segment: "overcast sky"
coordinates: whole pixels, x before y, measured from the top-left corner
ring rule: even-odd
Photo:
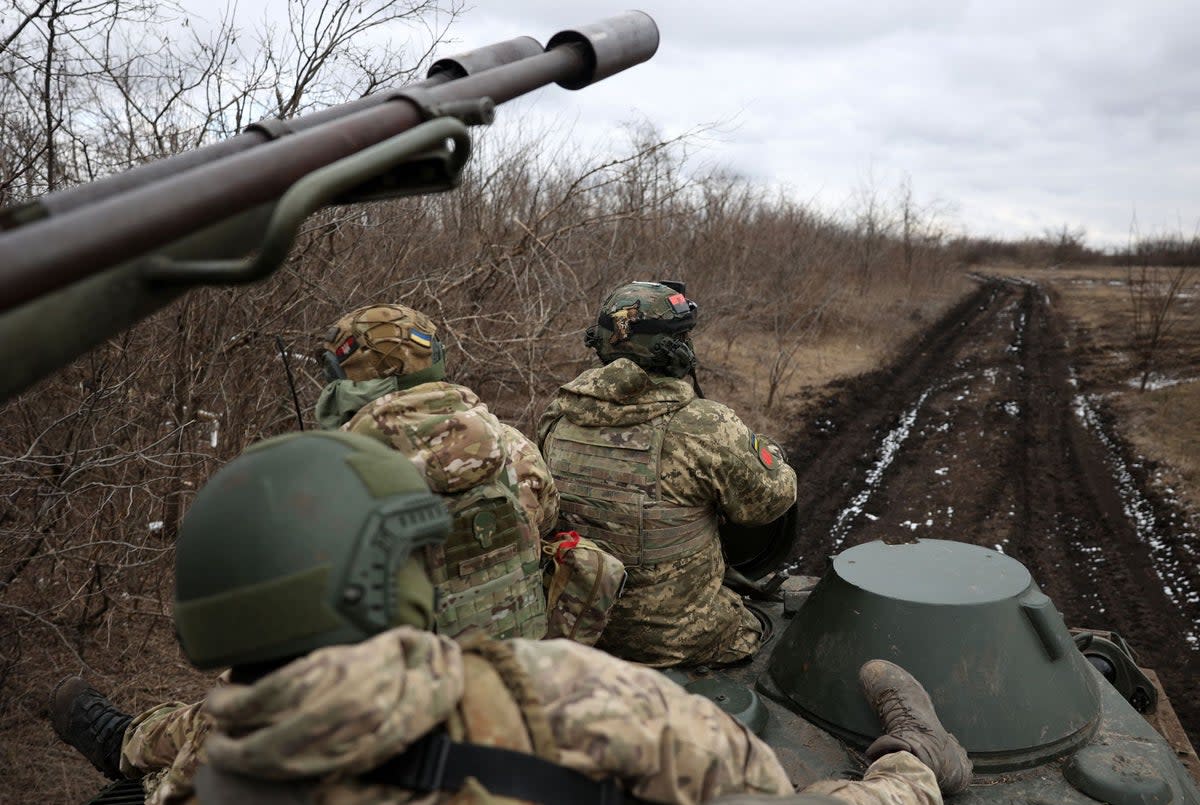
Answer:
[[[919,0],[901,3],[878,0],[652,0],[639,6],[658,22],[662,45],[652,61],[578,93],[546,88],[519,109],[569,125],[596,144],[609,141],[625,121],[646,118],[669,136],[715,121],[721,129],[708,137],[701,158],[831,209],[843,208],[855,190],[870,182],[889,195],[907,174],[919,200],[949,206],[955,226],[977,234],[1017,237],[1067,225],[1083,227],[1094,245],[1123,245],[1135,215],[1141,234],[1196,233],[1200,207],[1200,3],[1190,0],[1060,2]],[[630,7],[603,0],[476,0],[453,30],[451,53],[524,33],[544,41],[562,28],[599,19]],[[517,111],[502,106],[498,126]]]

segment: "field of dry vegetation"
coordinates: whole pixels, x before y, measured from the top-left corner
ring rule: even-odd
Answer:
[[[1165,494],[1182,499],[1194,512],[1200,512],[1200,361],[1200,271],[1193,267],[1139,266],[1131,262],[1125,266],[1069,265],[1020,271],[1050,290],[1072,326],[1072,350],[1082,383],[1092,393],[1099,395],[1120,421],[1120,431],[1137,453],[1151,462],[1151,470]]]
[[[876,367],[973,287],[938,221],[907,191],[866,199],[838,217],[770,193],[746,181],[692,165],[688,137],[666,140],[650,126],[634,126],[614,157],[585,158],[552,132],[521,132],[501,115],[496,131],[484,133],[461,190],[449,194],[327,210],[311,218],[286,268],[262,286],[196,292],[5,405],[0,420],[0,731],[0,800],[82,801],[101,780],[75,752],[57,742],[44,718],[47,693],[60,676],[81,671],[130,711],[164,699],[197,697],[207,679],[189,668],[174,644],[171,621],[173,543],[191,496],[212,472],[254,440],[297,428],[275,337],[283,339],[304,405],[314,404],[322,383],[313,354],[319,336],[340,312],[370,302],[400,302],[424,310],[440,323],[452,379],[476,389],[501,417],[529,432],[555,387],[593,363],[581,337],[606,289],[631,279],[683,279],[700,307],[700,380],[707,395],[730,403],[755,427],[785,439],[828,381]],[[0,206],[224,136],[260,113],[289,115],[403,79],[408,73],[372,56],[349,78],[332,70],[328,58],[403,4],[369,3],[331,32],[269,40],[244,63],[198,39],[192,56],[148,49],[145,61],[94,47],[161,23],[162,6],[126,4],[120,21],[76,3],[35,4],[9,1],[0,33]],[[1149,434],[1170,427],[1193,441],[1164,455],[1195,485],[1193,414],[1200,406],[1196,383],[1129,397],[1128,412]],[[1105,363],[1111,330],[1086,285],[1059,273],[1053,283],[1095,341],[1095,371],[1121,389],[1133,371]],[[406,13],[428,22],[434,5],[411,1]],[[423,54],[390,54],[414,64]],[[440,26],[454,16],[443,5]]]

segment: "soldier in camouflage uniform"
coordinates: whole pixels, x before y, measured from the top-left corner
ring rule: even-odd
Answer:
[[[340,318],[326,334],[323,355],[330,381],[317,402],[317,418],[323,427],[368,435],[401,451],[421,469],[431,490],[445,496],[456,524],[449,542],[426,549],[426,559],[439,593],[438,628],[451,636],[476,625],[495,637],[543,637],[546,628],[545,601],[540,572],[540,534],[554,526],[559,495],[537,448],[519,431],[499,421],[470,389],[445,381],[444,353],[433,322],[423,314],[402,305],[374,305],[357,309]]]
[[[370,439],[338,432],[284,435],[255,446],[218,472],[197,496],[183,522],[177,550],[175,620],[184,653],[200,669],[231,665],[228,680],[198,705],[162,705],[132,720],[75,676],[58,685],[50,707],[56,732],[107,774],[144,778],[150,805],[191,802],[304,802],[346,805],[407,801],[468,803],[621,801],[616,788],[647,802],[696,803],[731,794],[785,796],[797,803],[851,802],[860,805],[939,805],[939,782],[948,792],[969,783],[970,763],[938,722],[927,697],[911,677],[888,662],[866,664],[860,677],[888,732],[867,751],[875,760],[861,782],[823,782],[797,795],[770,748],[707,699],[689,694],[664,676],[569,641],[492,640],[480,632],[456,640],[433,633],[433,587],[414,551],[445,539],[450,527],[445,510],[408,459]]]
[[[753,655],[761,641],[762,626],[734,592],[722,586],[725,567],[717,528],[722,518],[741,524],[765,524],[784,514],[796,498],[796,479],[777,444],[751,431],[729,407],[699,397],[686,376],[694,371],[696,359],[688,333],[695,324],[695,307],[678,284],[635,282],[617,288],[604,299],[596,325],[588,329],[585,341],[605,363],[561,387],[539,422],[538,440],[560,492],[560,528],[573,530],[599,544],[626,564],[629,579],[596,646],[628,659],[655,666],[731,663]]]

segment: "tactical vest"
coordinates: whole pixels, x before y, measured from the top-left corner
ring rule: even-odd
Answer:
[[[422,547],[426,570],[435,588],[437,632],[454,637],[471,627],[478,627],[492,637],[503,639],[518,637],[541,639],[547,631],[545,596],[540,569],[541,555],[537,531],[513,488],[502,480],[510,470],[506,467],[491,480],[457,493],[438,492],[452,517],[452,528],[446,543]],[[373,429],[358,431],[393,447],[385,433]]]
[[[546,437],[543,454],[560,493],[560,525],[598,543],[628,566],[650,565],[682,558],[718,537],[717,520],[711,506],[683,506],[662,500],[660,487],[662,447],[672,413],[633,426],[611,427],[582,427],[560,417]]]
[[[546,632],[545,598],[540,570],[540,547],[537,533],[512,489],[497,479],[456,494],[440,494],[452,517],[452,529],[445,544],[425,546],[426,567],[435,588],[437,603],[436,620],[439,633],[454,637],[470,627],[478,627],[495,638],[524,637],[539,640]]]

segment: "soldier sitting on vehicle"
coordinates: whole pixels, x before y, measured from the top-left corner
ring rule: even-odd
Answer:
[[[597,323],[586,331],[585,344],[595,350],[604,366],[588,370],[561,387],[539,422],[538,441],[560,492],[560,529],[577,531],[623,561],[629,577],[597,645],[623,658],[657,666],[734,663],[752,655],[761,643],[762,626],[737,595],[722,585],[725,566],[718,530],[722,518],[740,524],[766,524],[784,514],[796,498],[796,478],[777,445],[750,430],[729,407],[700,397],[686,376],[694,373],[696,358],[688,333],[696,324],[696,307],[678,283],[633,282],[616,288],[602,302]]]
[[[428,567],[438,591],[438,624],[441,631],[452,636],[474,625],[497,637],[542,637],[546,630],[545,598],[540,571],[540,533],[553,527],[557,515],[558,493],[538,449],[518,430],[499,421],[470,389],[445,381],[444,352],[431,319],[404,305],[371,305],[354,310],[338,320],[325,336],[323,356],[329,381],[317,404],[316,415],[322,427],[364,434],[396,448],[416,463],[432,490],[444,496],[455,524],[448,542],[424,549]]]
[[[176,557],[176,625],[184,653],[197,668],[231,667],[229,684],[212,690],[201,704],[164,704],[131,718],[76,676],[59,683],[49,707],[56,732],[108,776],[146,777],[150,803],[267,801],[361,803],[408,801],[416,795],[434,794],[426,801],[468,803],[507,801],[696,803],[731,794],[788,795],[792,802],[849,802],[861,805],[932,805],[970,783],[970,763],[956,741],[942,728],[923,689],[899,667],[878,660],[865,664],[859,678],[887,733],[866,752],[874,760],[861,781],[824,781],[793,796],[793,787],[771,749],[709,700],[690,694],[661,674],[569,641],[494,640],[477,631],[457,640],[432,633],[434,589],[415,551],[446,539],[450,526],[445,510],[408,459],[370,439],[339,432],[281,436],[253,446],[217,473],[201,490],[183,520]]]

